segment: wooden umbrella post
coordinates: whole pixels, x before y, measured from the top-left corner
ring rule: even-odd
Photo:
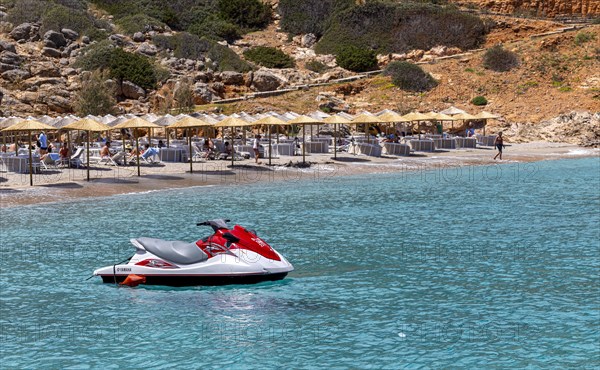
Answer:
[[[89,159],[90,141],[90,131],[87,131],[87,148],[86,152],[87,162],[86,166],[87,178],[88,183],[90,180],[90,175],[89,170],[90,164]]]
[[[334,124],[334,155],[334,159],[337,159],[337,124]]]
[[[271,136],[271,125],[268,125],[268,131],[269,149],[269,166],[271,166],[272,162],[272,153]]]
[[[141,176],[140,165],[139,139],[137,127],[136,129],[135,127],[134,132],[136,139],[136,150],[138,177],[140,177]]]
[[[128,163],[126,156],[126,152],[125,135],[123,134],[121,134],[122,138],[122,150],[124,154],[123,159],[124,166],[125,165],[127,165],[127,161]]]
[[[235,127],[232,127],[231,130],[231,145],[231,157],[232,155],[231,161],[231,165],[233,169],[234,166],[234,160],[235,152],[234,148],[235,134]]]
[[[33,186],[33,174],[32,155],[32,149],[31,151],[32,143],[31,130],[28,131],[29,135],[28,137],[29,139],[29,166],[30,182],[30,186]],[[18,154],[18,148],[16,148],[17,152]]]
[[[190,173],[193,173],[193,162],[192,149],[191,130],[189,127],[187,130],[188,141],[189,145],[189,155],[190,169]]]
[[[305,137],[305,126],[303,126],[302,129],[303,134],[302,143],[302,148],[303,160],[303,164],[305,164],[305,150],[306,146]]]

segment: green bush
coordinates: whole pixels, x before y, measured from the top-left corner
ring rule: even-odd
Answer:
[[[340,51],[336,57],[336,61],[339,66],[348,70],[356,72],[363,72],[377,69],[377,61],[375,51],[353,46],[348,46]]]
[[[166,25],[156,19],[144,14],[137,14],[125,17],[119,19],[115,22],[119,27],[124,34],[132,35],[137,32],[144,32],[148,25],[150,27],[155,27],[164,28]]]
[[[49,8],[47,12],[42,16],[41,22],[40,33],[43,34],[49,30],[59,31],[63,28],[68,28],[80,33],[93,27],[95,25],[87,14],[88,13],[78,12],[74,11],[66,7],[60,5],[56,5]]]
[[[190,33],[202,38],[202,37],[213,40],[225,40],[229,43],[233,43],[237,39],[241,38],[242,32],[238,26],[215,16],[211,16],[200,22],[192,24],[188,29]]]
[[[200,37],[231,42],[239,38],[242,34],[265,26],[270,22],[271,14],[271,7],[258,0],[171,0],[167,1],[161,0],[88,0],[113,15],[117,24],[128,23],[127,28],[133,30],[136,24],[122,18],[129,18],[133,14],[146,16],[167,25],[172,29],[178,31],[185,31],[195,34]]]
[[[156,87],[157,79],[156,73],[153,65],[147,57],[137,54],[127,52],[120,48],[115,48],[111,60],[110,67],[110,76],[117,79],[121,83],[126,80],[131,82],[145,89],[153,89]]]
[[[81,34],[95,34],[94,30],[103,25],[100,21],[93,18],[87,11],[87,3],[83,0],[56,0],[50,1],[28,0],[15,0],[12,4],[8,4],[8,18],[10,22],[16,25],[26,22],[35,23],[40,23],[40,35],[49,30],[59,31],[63,28],[70,28]]]
[[[595,35],[593,33],[589,32],[579,32],[575,37],[574,41],[576,45],[580,46],[581,44],[586,43],[595,39]]]
[[[498,72],[503,72],[508,71],[515,67],[519,66],[519,61],[518,56],[514,53],[510,51],[503,49],[500,45],[496,45],[486,51],[483,57],[483,64],[485,68]]]
[[[200,60],[203,59],[206,53],[210,48],[211,44],[208,40],[199,38],[198,36],[183,32],[175,36],[175,44],[174,53],[175,57],[179,58]]]
[[[89,78],[83,80],[80,88],[76,95],[74,106],[75,112],[82,117],[88,115],[101,115],[112,114],[116,105],[115,92],[110,89],[106,82],[108,75],[97,70],[92,73]]]
[[[34,23],[32,22],[40,22],[44,14],[48,11],[52,4],[48,2],[41,2],[38,0],[17,0],[9,7],[7,12],[8,16],[8,21],[14,24],[15,26],[26,22]]]
[[[152,41],[159,49],[169,49],[174,51],[174,55],[178,58],[201,60],[205,58],[210,58],[213,62],[207,66],[220,71],[231,71],[246,72],[252,69],[248,63],[244,61],[234,52],[226,46],[221,45],[213,41],[183,32],[172,36],[156,35]]]
[[[61,5],[75,11],[82,12],[86,12],[87,10],[87,5],[88,5],[86,0],[53,0],[55,4]]]
[[[161,75],[147,57],[132,53],[127,52],[121,48],[115,47],[108,41],[104,41],[86,48],[83,55],[77,61],[75,65],[83,69],[92,71],[97,70],[108,71],[110,77],[116,79],[120,82],[127,80],[145,89],[154,89],[158,80]]]
[[[213,42],[206,56],[216,63],[210,66],[214,69],[220,71],[226,71],[247,72],[252,70],[252,67],[245,61],[240,58],[236,53],[226,46],[221,45],[217,43]]]
[[[257,46],[249,49],[244,53],[244,57],[249,60],[259,65],[269,68],[293,68],[295,64],[293,59],[289,56],[280,50],[272,47]]]
[[[269,24],[271,17],[271,9],[268,4],[264,4],[258,0],[218,0],[218,7],[220,15],[223,19],[244,28],[251,30],[262,28]]]
[[[136,14],[140,13],[147,14],[143,6],[140,1],[136,0],[125,1],[119,0],[89,0],[89,1],[110,14],[114,16],[114,19],[116,19],[128,16],[132,14]]]
[[[328,66],[318,61],[314,60],[313,60],[311,61],[310,61],[305,64],[305,68],[311,71],[318,73],[322,73],[329,68]]]
[[[281,16],[281,26],[284,31],[293,34],[302,34],[313,33],[318,37],[322,36],[329,25],[334,14],[349,7],[353,6],[354,0],[305,0],[301,1],[295,0],[279,0],[278,10]]]
[[[426,3],[415,3],[369,2],[363,6],[354,6],[333,15],[330,25],[317,44],[315,50],[319,53],[330,53],[337,54],[341,48],[350,45],[371,49],[381,53],[400,53],[415,49],[427,50],[437,45],[443,45],[467,49],[475,48],[482,44],[489,27],[475,15],[463,13],[452,7],[444,7]]]
[[[418,92],[427,91],[438,85],[436,80],[428,73],[423,70],[420,66],[404,61],[398,61],[396,62],[392,62],[388,64],[383,74],[392,78],[392,83],[404,90]]]
[[[219,71],[226,71],[247,72],[253,70],[252,66],[238,56],[237,54],[227,47],[216,43],[213,43],[206,56],[211,59],[212,62],[207,65],[211,69]]]
[[[152,43],[157,46],[158,49],[165,50],[170,50],[174,51],[177,46],[177,38],[173,36],[169,36],[158,34],[159,35],[155,35],[152,39]]]
[[[98,69],[105,69],[109,68],[115,46],[108,40],[104,40],[89,46],[83,49],[83,54],[79,56],[75,64],[75,68],[81,68],[85,70],[92,71]]]
[[[86,35],[92,40],[99,41],[107,39],[109,35],[108,31],[105,31],[109,28],[101,28],[101,29],[94,27],[90,27],[82,32],[80,35]]]
[[[483,96],[475,96],[471,101],[472,104],[478,106],[483,106],[488,104],[488,103],[487,99]]]

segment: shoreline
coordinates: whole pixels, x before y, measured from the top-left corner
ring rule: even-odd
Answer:
[[[0,171],[0,209],[33,204],[64,202],[125,194],[193,187],[242,185],[246,184],[279,181],[321,181],[340,176],[433,170],[441,167],[480,166],[496,164],[522,163],[573,158],[600,157],[600,150],[563,143],[533,142],[507,145],[502,161],[492,159],[496,152],[492,147],[469,149],[445,150],[425,153],[421,152],[405,157],[386,156],[376,157],[339,153],[336,161],[331,154],[314,154],[306,156],[306,161],[312,163],[311,168],[285,167],[290,162],[302,162],[302,156],[286,156],[271,160],[273,165],[269,167],[267,158],[261,159],[261,164],[255,165],[253,160],[238,161],[232,171],[230,161],[213,161],[194,163],[194,172],[189,174],[189,163],[165,163],[157,165],[145,165],[141,167],[142,177],[137,177],[137,166],[115,167],[99,165],[90,168],[91,182],[86,182],[86,169],[66,169],[62,171],[51,170],[34,176],[34,187],[29,186],[29,175]]]

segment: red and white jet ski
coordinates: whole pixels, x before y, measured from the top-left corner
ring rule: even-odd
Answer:
[[[130,258],[127,264],[116,264],[95,270],[93,275],[102,277],[104,283],[118,283],[134,286],[140,284],[177,286],[204,285],[245,284],[283,279],[294,268],[287,260],[253,232],[236,224],[231,230],[227,225],[228,220],[216,219],[198,223],[197,226],[212,226],[214,234],[194,242],[172,241],[143,237],[130,240],[137,252]]]

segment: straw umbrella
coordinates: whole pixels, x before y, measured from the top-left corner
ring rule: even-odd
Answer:
[[[61,128],[67,130],[79,130],[87,132],[87,139],[86,160],[87,181],[90,181],[90,170],[89,172],[90,165],[89,161],[90,143],[91,131],[97,132],[108,131],[112,128],[105,124],[99,122],[91,118],[84,118],[77,121],[71,123]]]
[[[440,113],[453,116],[454,115],[466,113],[464,110],[451,106],[451,107],[441,111]]]
[[[385,112],[378,116],[381,121],[382,119],[382,122],[392,123],[401,122],[407,122],[402,115],[393,111],[389,110]]]
[[[6,132],[28,131],[29,147],[29,166],[30,182],[30,186],[33,186],[33,176],[32,153],[31,149],[32,143],[32,131],[54,130],[54,127],[48,125],[34,120],[23,120],[2,130],[2,131]],[[18,148],[16,148],[16,154],[18,154]]]
[[[483,134],[485,137],[485,128],[487,124],[487,120],[490,119],[496,119],[500,118],[500,116],[484,111],[483,111],[478,114],[474,116],[478,119],[484,120]]]
[[[416,112],[411,112],[403,116],[404,119],[409,122],[416,121],[428,121],[432,119],[427,115],[422,113]],[[420,129],[419,131],[419,140],[420,138]]]
[[[369,113],[364,113],[357,116],[352,119],[352,123],[355,123],[358,128],[358,124],[365,124],[365,134],[367,138],[367,143],[371,142],[370,141],[369,127],[371,123],[380,123],[384,122],[381,119],[374,115]]]
[[[3,129],[15,124],[18,123],[23,120],[23,118],[15,117],[14,116],[2,120],[1,122],[0,120],[0,129]],[[6,139],[7,133],[3,133],[3,143],[6,147]]]
[[[224,118],[215,124],[213,127],[230,127],[231,129],[232,141],[231,146],[232,144],[232,168],[234,164],[234,153],[233,149],[234,143],[234,133],[235,127],[244,127],[253,126],[255,122],[250,122],[232,115],[232,116]]]
[[[168,130],[169,130],[168,126],[178,121],[178,119],[170,114],[167,114],[163,116],[152,122],[160,126],[164,127],[165,131],[166,140],[166,144],[167,148],[170,147],[170,139]]]
[[[261,118],[253,122],[256,125],[267,125],[268,127],[269,152],[269,167],[271,164],[272,156],[271,133],[271,126],[282,126],[289,125],[289,123],[278,118],[273,116],[267,116],[262,118]]]
[[[454,121],[457,119],[449,115],[443,113],[433,112],[433,111],[425,114],[429,116],[431,120],[439,121],[442,122],[442,134],[443,132],[443,121]]]
[[[339,115],[334,115],[328,117],[324,119],[323,120],[324,123],[333,124],[334,126],[334,159],[337,159],[337,128],[338,124],[349,124],[352,122],[351,121]]]
[[[114,129],[132,128],[136,130],[140,128],[148,128],[146,129],[155,128],[160,128],[160,126],[150,122],[138,117],[132,118],[116,125],[111,128]],[[139,138],[136,133],[136,144],[137,160],[137,164],[138,176],[141,176],[139,154]]]
[[[305,115],[301,115],[292,119],[287,122],[290,125],[302,125],[304,126],[310,124],[318,124],[322,122],[322,121],[316,118],[310,117]],[[303,126],[303,138],[302,136],[303,142],[302,147],[303,163],[305,163],[305,131]]]
[[[200,119],[189,116],[187,116],[172,124],[166,127],[169,129],[177,129],[179,128],[188,130],[189,153],[190,167],[190,173],[193,173],[192,146],[191,133],[191,129],[194,128],[205,127],[209,127],[213,126],[213,125]]]

